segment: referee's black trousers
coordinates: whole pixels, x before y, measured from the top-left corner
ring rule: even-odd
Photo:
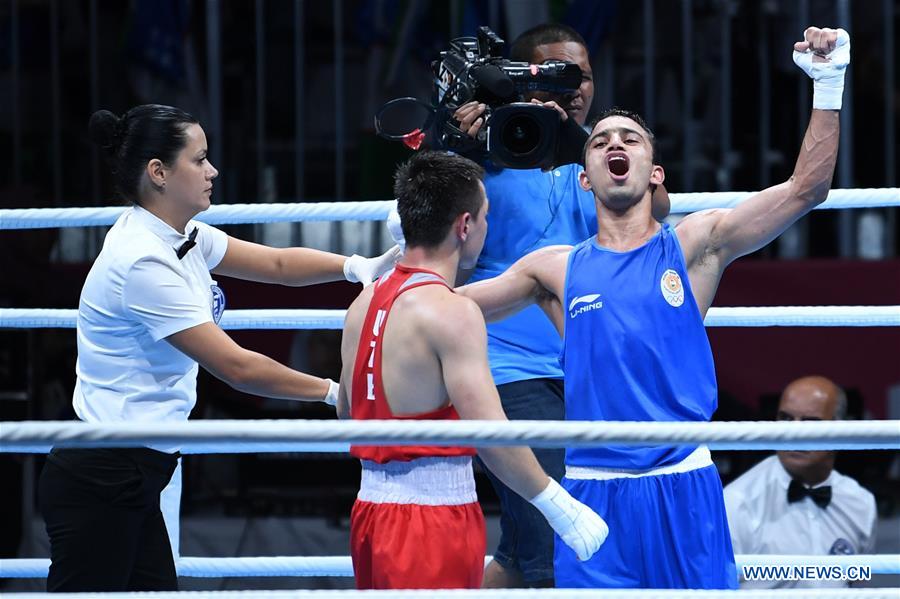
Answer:
[[[99,449],[53,449],[48,457],[39,481],[39,502],[50,540],[51,563],[47,584],[49,592],[112,591],[158,591],[177,590],[177,578],[172,552],[160,507],[160,494],[170,480],[177,465],[178,456],[145,448]]]

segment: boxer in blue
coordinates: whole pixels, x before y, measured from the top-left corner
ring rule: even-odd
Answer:
[[[584,149],[585,171],[579,175],[582,188],[593,191],[598,215],[598,234],[578,245],[541,248],[525,257],[500,276],[461,288],[459,292],[475,300],[489,320],[497,320],[533,303],[541,307],[562,335],[567,419],[629,421],[707,421],[716,408],[717,390],[714,365],[703,322],[725,267],[736,258],[759,249],[826,198],[836,161],[843,76],[849,60],[849,36],[842,30],[809,28],[795,47],[794,60],[814,81],[813,111],[792,177],[755,195],[732,209],[702,211],[686,217],[675,228],[652,219],[650,205],[651,191],[665,179],[663,169],[654,162],[654,136],[638,115],[615,109],[600,116]],[[557,541],[553,563],[557,587],[736,588],[737,577],[722,496],[721,483],[706,447],[613,446],[567,449],[564,487],[603,516],[611,528],[607,541],[591,559],[583,562]]]

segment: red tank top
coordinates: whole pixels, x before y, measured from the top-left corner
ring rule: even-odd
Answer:
[[[439,275],[431,271],[397,265],[394,269],[379,279],[375,284],[374,293],[361,330],[353,374],[351,401],[351,415],[355,420],[458,420],[459,416],[452,404],[437,410],[418,414],[397,416],[391,412],[382,383],[382,341],[392,305],[399,295],[406,291],[423,285],[438,284],[450,288]],[[422,457],[451,456],[475,456],[474,448],[430,446],[352,446],[350,452],[354,457],[381,463],[393,461],[408,461]]]

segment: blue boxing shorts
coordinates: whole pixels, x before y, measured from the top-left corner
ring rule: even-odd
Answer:
[[[554,556],[555,579],[557,588],[628,588],[737,589],[738,579],[723,498],[721,481],[705,447],[700,447],[678,464],[640,473],[568,466],[562,485],[572,496],[593,508],[607,522],[610,532],[605,542],[591,559],[583,562],[556,536]]]

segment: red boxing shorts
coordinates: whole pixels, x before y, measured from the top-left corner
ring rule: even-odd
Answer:
[[[380,464],[364,460],[361,488],[351,516],[351,552],[357,589],[415,589],[480,588],[483,574],[486,543],[484,518],[477,499],[469,456],[444,458],[422,458],[408,462],[392,462]]]

